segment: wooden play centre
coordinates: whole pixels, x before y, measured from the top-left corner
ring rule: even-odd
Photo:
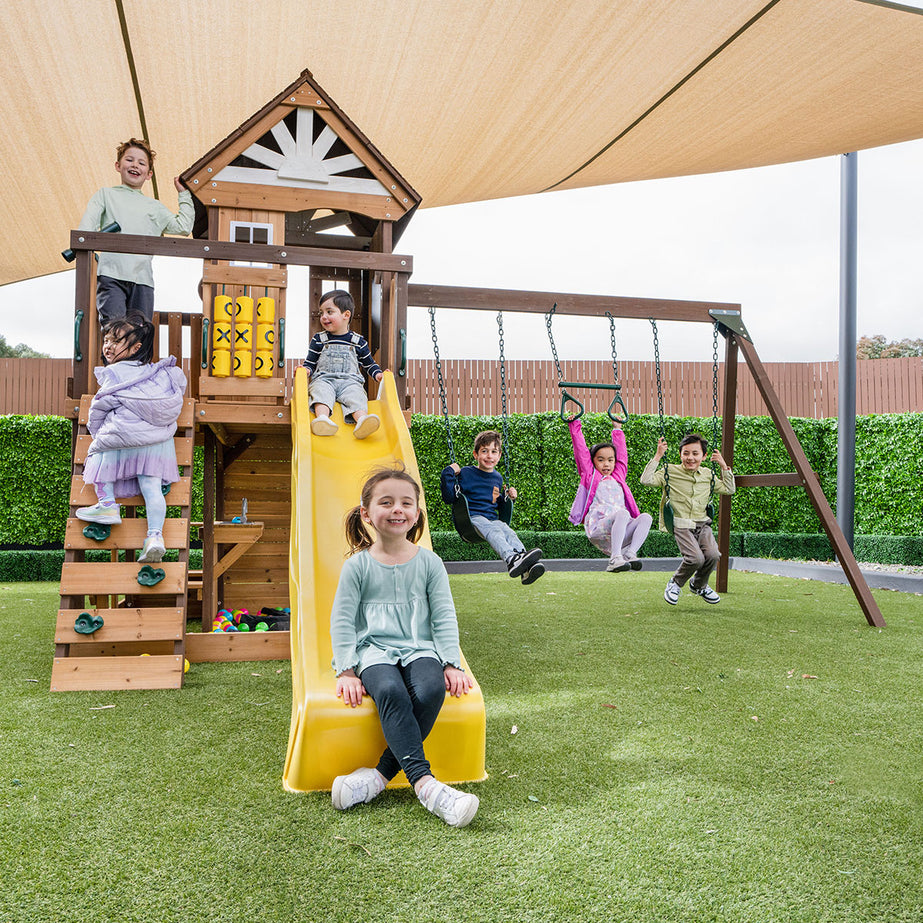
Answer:
[[[192,240],[73,230],[70,244],[76,255],[73,374],[65,407],[74,427],[73,470],[51,682],[52,691],[181,688],[188,663],[292,659],[293,716],[283,784],[291,790],[317,789],[376,755],[382,741],[373,706],[364,705],[347,716],[334,694],[328,615],[346,551],[342,517],[357,501],[360,486],[370,468],[400,460],[415,473],[405,381],[408,306],[472,310],[555,313],[715,324],[724,340],[721,447],[732,465],[738,351],[746,360],[793,461],[793,473],[737,475],[737,485],[792,485],[806,488],[870,625],[884,622],[751,342],[737,305],[411,284],[412,258],[393,250],[422,199],[307,71],[184,172],[180,179],[195,197],[196,223]],[[105,535],[92,534],[74,512],[97,499],[81,477],[90,439],[86,426],[101,346],[95,300],[95,251],[174,256],[202,262],[201,312],[155,311],[159,356],[173,355],[188,368],[188,393],[175,438],[181,480],[170,489],[164,541],[172,559],[146,570],[136,561],[146,533],[141,497],[120,498],[124,520]],[[386,376],[370,393],[370,408],[382,418],[381,430],[360,443],[344,432],[321,439],[311,435],[305,371],[285,376],[286,311],[314,312],[323,290],[347,288],[358,307],[351,328],[364,336]],[[484,704],[477,683],[471,695],[447,703],[428,744],[437,777],[451,782],[484,778]],[[258,612],[291,610],[289,631],[212,631],[219,610]],[[289,266],[309,266],[308,304],[287,303]],[[726,589],[730,500],[722,496],[717,518],[723,556],[717,587]],[[193,453],[201,451],[203,507],[200,521],[192,521]],[[190,568],[191,543],[202,547],[201,567]],[[308,343],[287,344],[303,357]],[[312,313],[310,334],[320,328]]]

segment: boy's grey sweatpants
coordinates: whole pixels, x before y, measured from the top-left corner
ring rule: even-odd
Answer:
[[[500,519],[490,520],[483,516],[475,515],[470,517],[472,524],[477,531],[490,545],[496,553],[503,561],[507,562],[511,556],[525,550],[523,545],[512,528]]]
[[[677,585],[682,586],[689,580],[691,588],[700,589],[706,585],[720,557],[720,553],[710,524],[704,522],[699,524],[693,529],[674,528],[674,537],[683,559],[672,579]]]

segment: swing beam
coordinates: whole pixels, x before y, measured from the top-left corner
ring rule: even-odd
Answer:
[[[796,471],[735,476],[737,486],[803,486],[870,627],[885,627],[885,621],[857,563],[852,550],[835,517],[774,389],[743,323],[740,304],[589,295],[569,293],[509,290],[470,287],[408,284],[407,305],[454,309],[517,312],[544,315],[551,304],[557,303],[556,313],[586,316],[606,316],[628,319],[717,323],[725,341],[722,435],[722,453],[729,465],[733,467],[738,355],[742,351],[758,389],[767,407]],[[721,555],[716,574],[716,587],[719,592],[727,592],[731,497],[720,495],[718,518],[718,539]]]

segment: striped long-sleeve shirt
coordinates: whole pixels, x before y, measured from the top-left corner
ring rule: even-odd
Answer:
[[[303,364],[313,374],[316,369],[320,354],[326,345],[334,343],[346,344],[354,349],[358,363],[368,376],[374,379],[382,370],[374,360],[371,354],[367,340],[359,334],[350,331],[344,334],[329,334],[325,332],[316,333],[311,339],[307,356]]]

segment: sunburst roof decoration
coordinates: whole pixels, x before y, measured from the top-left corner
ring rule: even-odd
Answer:
[[[379,222],[403,223],[420,203],[420,197],[384,157],[314,81],[309,71],[303,72],[300,78],[181,175],[201,204],[207,207],[226,206],[307,214],[347,214],[357,218],[353,223],[373,232]]]

